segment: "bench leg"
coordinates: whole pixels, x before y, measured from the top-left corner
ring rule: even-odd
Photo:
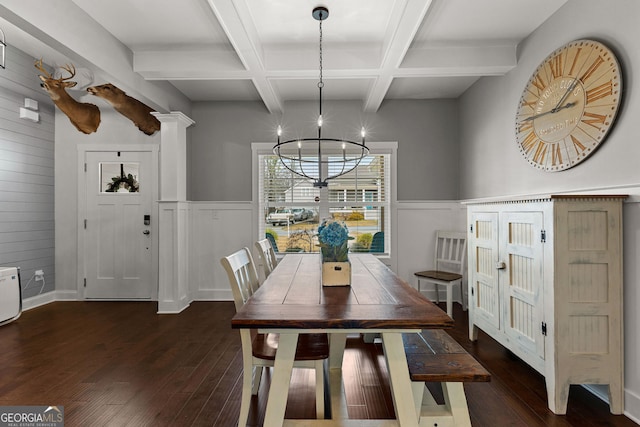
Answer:
[[[413,399],[411,395],[413,391],[406,360],[406,356],[402,339],[402,333],[396,332],[383,332],[382,335],[384,354],[386,359],[395,411],[399,427],[418,427],[418,421],[413,403]]]
[[[471,427],[471,425],[466,398],[462,382],[450,382],[446,383],[442,383],[443,395],[444,393],[445,404],[451,413],[453,418],[453,424],[456,426],[466,426]]]

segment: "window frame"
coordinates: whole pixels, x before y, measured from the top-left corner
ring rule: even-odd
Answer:
[[[384,258],[390,258],[393,251],[392,244],[394,220],[392,216],[395,212],[395,208],[397,200],[397,141],[392,141],[388,142],[367,142],[371,155],[389,155],[389,170],[384,172],[388,177],[388,186],[385,190],[388,200],[384,202],[387,217],[383,226],[385,233],[385,249],[383,253],[376,254],[376,256]],[[263,155],[272,155],[274,143],[255,142],[251,144],[252,152],[252,174],[253,222],[257,234],[256,239],[263,238],[259,235],[263,230],[261,226],[262,217],[261,212],[260,189],[260,157]],[[319,202],[326,207],[327,211],[336,205],[339,205],[344,202],[332,202],[328,200]],[[304,207],[305,203],[300,203],[300,206]]]

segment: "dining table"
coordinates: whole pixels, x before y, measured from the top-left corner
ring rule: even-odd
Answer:
[[[419,332],[424,329],[444,329],[453,327],[453,320],[443,311],[397,275],[376,256],[366,253],[353,253],[348,256],[351,266],[351,284],[347,286],[323,286],[321,278],[321,258],[319,254],[292,254],[285,255],[259,288],[248,300],[232,319],[232,327],[256,329],[262,333],[279,333],[279,345],[276,353],[264,421],[264,426],[387,426],[418,427],[419,419],[414,401],[403,342],[402,334]],[[349,420],[346,407],[342,377],[342,360],[348,334],[377,334],[381,339],[388,372],[396,420]],[[325,332],[329,337],[328,377],[330,400],[326,413],[331,418],[324,420],[285,420],[285,412],[295,353],[299,334]]]

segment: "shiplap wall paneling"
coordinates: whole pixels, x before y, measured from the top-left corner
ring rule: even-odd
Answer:
[[[54,248],[54,107],[47,95],[40,87],[33,58],[16,49],[8,46],[6,58],[6,68],[0,71],[0,266],[16,266],[21,268],[23,299],[55,290]],[[25,106],[25,97],[38,101],[38,122],[19,118],[19,108]],[[44,282],[32,280],[35,270],[44,270]]]

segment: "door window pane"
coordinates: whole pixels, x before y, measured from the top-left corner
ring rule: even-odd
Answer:
[[[132,193],[139,192],[140,185],[138,180],[139,174],[139,163],[135,162],[129,163],[123,163],[103,162],[99,164],[100,186],[100,193]]]

